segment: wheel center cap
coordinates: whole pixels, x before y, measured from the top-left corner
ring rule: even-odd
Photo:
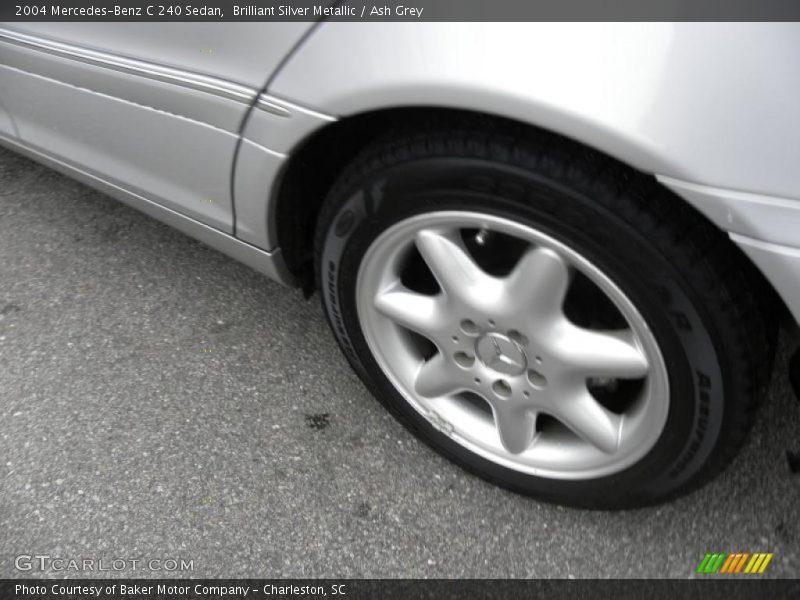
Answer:
[[[515,341],[504,335],[497,333],[486,333],[476,341],[476,356],[488,367],[506,375],[519,375],[527,369],[527,361],[524,351]]]

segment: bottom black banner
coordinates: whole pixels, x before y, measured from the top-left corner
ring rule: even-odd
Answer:
[[[456,599],[467,598],[487,599],[557,597],[584,598],[603,597],[670,598],[701,597],[705,600],[740,598],[787,598],[800,596],[800,582],[793,580],[756,580],[720,578],[681,581],[669,580],[407,580],[398,579],[386,580],[345,579],[293,580],[173,579],[169,580],[121,579],[50,579],[0,580],[0,598],[19,600],[182,600],[205,599],[242,600],[248,599],[311,598],[355,599],[390,598]]]

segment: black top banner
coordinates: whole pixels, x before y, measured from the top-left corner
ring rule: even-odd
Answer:
[[[151,22],[186,21],[315,21],[321,20],[378,22],[395,21],[415,22],[584,21],[800,21],[800,1],[793,0],[388,0],[373,2],[361,0],[150,0],[1,0],[0,5],[0,21],[112,21]]]

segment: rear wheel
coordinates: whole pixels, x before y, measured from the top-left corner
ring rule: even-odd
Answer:
[[[497,132],[488,134],[455,130],[376,143],[346,171],[325,202],[317,231],[318,271],[324,306],[340,346],[369,389],[414,433],[450,459],[485,478],[516,491],[564,504],[610,508],[648,504],[701,483],[718,472],[742,444],[772,351],[770,337],[737,256],[729,250],[727,239],[648,178],[568,141],[546,135],[521,142]]]

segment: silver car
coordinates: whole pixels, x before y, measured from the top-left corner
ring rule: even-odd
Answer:
[[[503,487],[547,501],[594,508],[623,508],[658,502],[695,488],[722,470],[744,442],[771,372],[779,321],[785,315],[800,321],[800,115],[798,111],[800,27],[793,24],[192,23],[60,23],[0,23],[0,143],[96,187],[287,285],[318,292],[334,334],[354,369],[380,402],[417,437],[464,468]]]

